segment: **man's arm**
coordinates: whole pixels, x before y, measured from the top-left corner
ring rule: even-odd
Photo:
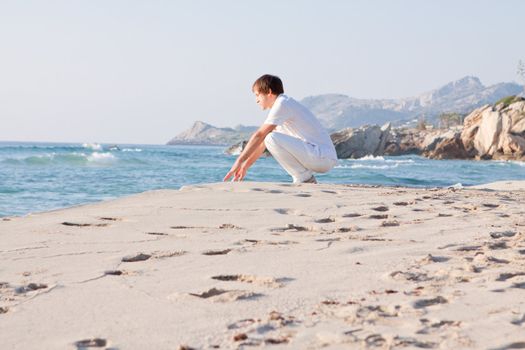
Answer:
[[[252,136],[244,149],[239,156],[230,170],[223,179],[223,181],[227,181],[233,174],[234,178],[234,181],[241,181],[244,177],[249,167],[261,156],[265,149],[264,142],[265,137],[276,128],[276,125],[268,124],[263,124]]]

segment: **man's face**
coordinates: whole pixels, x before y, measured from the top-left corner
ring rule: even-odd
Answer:
[[[264,110],[268,109],[272,107],[274,102],[275,102],[275,96],[270,92],[266,94],[260,92],[255,88],[253,92],[254,92],[256,99],[256,103]]]

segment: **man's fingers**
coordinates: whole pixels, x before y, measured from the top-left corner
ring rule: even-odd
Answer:
[[[227,181],[232,175],[232,171],[229,171],[223,179],[223,181]]]

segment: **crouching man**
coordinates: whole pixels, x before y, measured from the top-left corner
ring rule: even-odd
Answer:
[[[270,109],[269,113],[264,123],[251,137],[249,141],[223,180],[226,181],[232,177],[234,181],[242,181],[251,165],[260,157],[266,148],[292,178],[294,183],[317,183],[313,173],[326,173],[336,165],[337,157],[335,149],[329,135],[316,118],[307,108],[291,98],[285,95],[282,82],[277,76],[263,75],[255,81],[252,87],[257,103],[263,110]]]

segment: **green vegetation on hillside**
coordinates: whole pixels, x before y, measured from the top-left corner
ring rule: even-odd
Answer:
[[[503,104],[503,108],[505,108],[509,106],[511,104],[515,102],[524,101],[525,99],[522,97],[514,95],[510,96],[508,96],[501,99],[495,103],[495,107],[496,106],[500,104]]]

